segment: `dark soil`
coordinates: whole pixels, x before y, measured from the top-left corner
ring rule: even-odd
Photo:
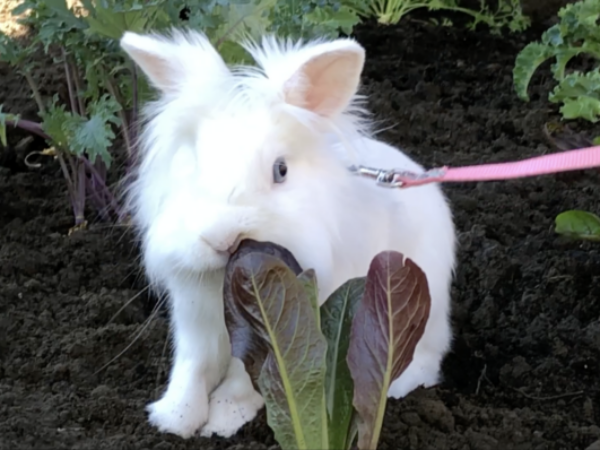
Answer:
[[[563,210],[577,208],[599,212],[600,172],[594,170],[514,181],[446,185],[460,235],[459,264],[453,289],[455,334],[453,350],[444,363],[445,382],[435,389],[415,391],[403,400],[390,402],[383,428],[380,449],[553,449],[585,449],[600,438],[600,246],[562,240],[553,231],[554,217]],[[158,396],[166,380],[169,358],[165,313],[155,313],[156,300],[148,296],[137,262],[139,253],[126,230],[92,223],[88,230],[66,236],[73,220],[58,167],[49,160],[41,170],[25,170],[18,153],[0,168],[0,449],[148,449],[269,448],[276,445],[263,414],[231,440],[184,439],[158,433],[147,424],[144,406]],[[542,125],[558,118],[556,106],[547,102],[547,91],[553,86],[547,68],[534,78],[531,103],[522,103],[513,93],[511,71],[516,54],[529,40],[539,37],[541,28],[517,37],[504,38],[452,28],[437,28],[413,21],[404,21],[401,26],[388,28],[361,27],[356,36],[369,50],[364,84],[385,139],[400,146],[427,166],[471,164],[514,160],[554,151],[544,139]],[[18,108],[33,111],[25,86],[4,66],[0,70],[0,100],[6,110]],[[45,94],[61,89],[51,77],[45,84]],[[13,146],[24,136],[10,131]],[[591,138],[599,131],[582,124]]]

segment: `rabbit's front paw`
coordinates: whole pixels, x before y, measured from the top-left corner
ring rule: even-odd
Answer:
[[[184,438],[188,438],[194,435],[206,422],[208,418],[208,400],[206,395],[186,396],[175,396],[166,394],[162,399],[147,406],[147,410],[149,413],[149,422],[160,431],[174,434]]]
[[[429,353],[431,354],[416,353],[413,360],[399,378],[392,382],[388,391],[388,396],[398,399],[406,396],[411,392],[420,387],[427,389],[439,384],[441,376],[440,371],[440,364],[441,358],[439,354]]]
[[[202,428],[201,435],[209,438],[213,433],[226,438],[231,437],[244,425],[253,419],[264,404],[262,396],[255,390],[242,362],[238,358],[232,357],[226,377],[220,385],[212,394],[210,400],[208,423]]]

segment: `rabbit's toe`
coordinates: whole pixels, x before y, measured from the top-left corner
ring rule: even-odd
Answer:
[[[197,392],[198,395],[193,395],[189,396],[185,395],[177,396],[167,394],[162,399],[147,406],[147,410],[149,414],[149,422],[160,431],[177,435],[183,438],[189,438],[199,431],[201,427],[205,424],[208,418],[208,403],[206,395]]]
[[[201,436],[210,437],[213,433],[226,438],[233,435],[244,425],[253,419],[264,404],[262,396],[255,390],[242,362],[236,358],[232,358],[226,377],[216,390],[212,393],[209,406],[209,414],[208,421],[201,431]]]

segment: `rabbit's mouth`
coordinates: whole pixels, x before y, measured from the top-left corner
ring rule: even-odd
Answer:
[[[241,244],[244,240],[244,238],[242,235],[238,235],[238,236],[231,245],[227,248],[226,252],[228,253],[230,257],[237,251]]]
[[[258,241],[247,238],[242,238],[237,244],[235,251],[231,253],[227,264],[226,273],[230,267],[242,258],[249,254],[254,253],[267,254],[275,257],[281,260],[298,276],[302,271],[302,268],[291,251],[280,245],[269,241]]]

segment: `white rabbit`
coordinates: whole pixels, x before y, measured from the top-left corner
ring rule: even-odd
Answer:
[[[222,293],[225,266],[231,253],[244,238],[277,243],[290,250],[303,268],[314,268],[318,277],[320,303],[349,278],[366,275],[371,259],[382,250],[397,250],[413,260],[426,272],[433,302],[425,333],[406,372],[390,386],[389,396],[400,398],[421,385],[428,387],[440,382],[440,363],[451,345],[450,287],[455,259],[455,234],[451,211],[438,185],[426,185],[403,190],[378,187],[374,181],[358,177],[347,169],[352,164],[419,171],[423,168],[397,149],[372,138],[357,93],[365,56],[364,48],[351,39],[302,43],[282,42],[270,37],[257,44],[243,44],[260,67],[228,68],[202,33],[174,31],[166,35],[125,33],[120,44],[159,92],[159,98],[145,106],[145,117],[137,175],[127,191],[133,219],[143,244],[143,263],[150,281],[169,295],[174,343],[174,360],[167,389],[162,398],[148,406],[150,422],[160,430],[188,438],[194,434],[231,436],[263,407],[263,399],[254,389],[240,359],[231,358],[230,340],[225,326]]]

